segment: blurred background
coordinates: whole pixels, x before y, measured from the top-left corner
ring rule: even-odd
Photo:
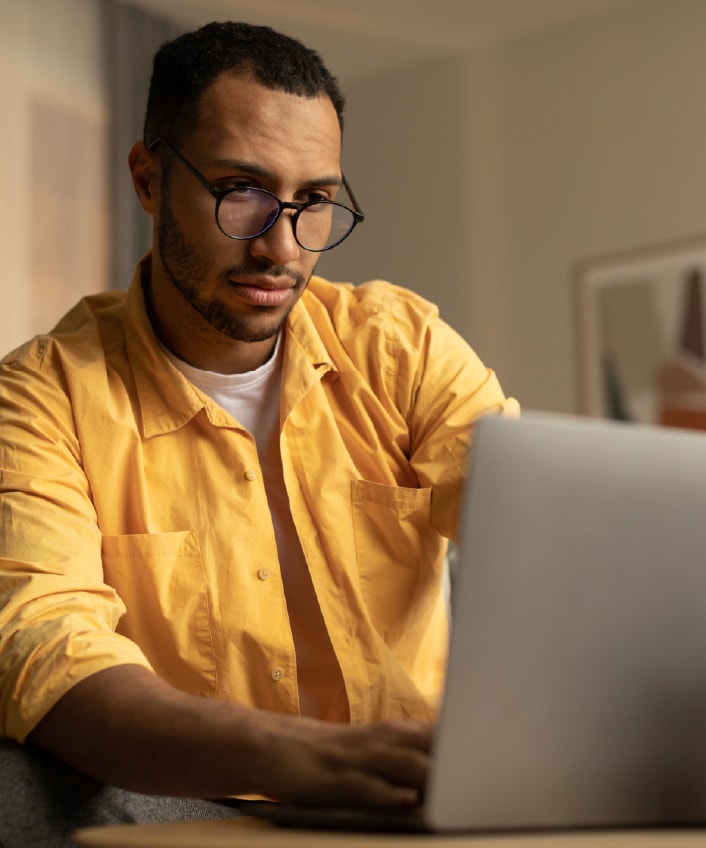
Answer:
[[[578,270],[595,258],[685,240],[696,245],[706,231],[706,2],[699,0],[271,0],[0,0],[0,259],[0,352],[5,353],[35,333],[48,329],[83,293],[128,286],[133,266],[149,242],[149,225],[132,194],[126,162],[131,142],[139,136],[152,54],[161,41],[209,20],[237,19],[272,25],[318,50],[341,82],[348,100],[342,165],[367,217],[348,242],[322,259],[318,271],[331,279],[359,282],[379,276],[408,287],[438,303],[441,313],[498,373],[504,388],[529,408],[571,412],[581,409],[581,374],[586,366],[577,317]]]

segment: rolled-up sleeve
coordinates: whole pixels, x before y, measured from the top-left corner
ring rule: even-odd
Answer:
[[[44,367],[44,349],[42,343],[34,343],[4,361],[0,368],[0,629],[0,734],[22,741],[49,709],[78,681],[108,666],[125,663],[148,664],[138,646],[114,632],[118,621],[126,609],[114,590],[103,582],[100,536],[88,480],[82,469],[80,447],[74,431],[71,406],[59,371]]]

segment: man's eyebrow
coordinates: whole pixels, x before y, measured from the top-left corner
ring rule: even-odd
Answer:
[[[340,175],[333,175],[316,178],[315,180],[306,181],[306,185],[310,187],[330,187],[328,186],[342,187],[343,183]]]
[[[211,165],[233,170],[260,177],[266,177],[270,176],[269,172],[264,168],[254,163],[244,160],[227,158],[227,159],[213,159]]]
[[[265,168],[252,162],[245,160],[233,159],[230,158],[226,159],[219,159],[213,160],[212,164],[215,166],[226,168],[253,176],[263,178],[272,178],[272,174]],[[304,181],[304,184],[309,187],[342,187],[342,177],[339,175],[326,175],[310,180]]]

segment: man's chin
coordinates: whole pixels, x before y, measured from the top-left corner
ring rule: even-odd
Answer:
[[[232,340],[247,343],[259,343],[267,341],[277,336],[285,322],[290,310],[287,310],[286,314],[275,317],[271,316],[269,321],[264,320],[266,316],[258,316],[261,320],[248,319],[241,316],[233,317],[219,316],[213,320],[208,316],[204,316],[215,329]]]

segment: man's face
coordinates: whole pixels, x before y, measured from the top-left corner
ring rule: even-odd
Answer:
[[[161,182],[155,222],[154,261],[151,298],[158,325],[166,325],[167,344],[194,364],[218,370],[209,355],[227,340],[268,350],[287,315],[304,290],[320,255],[300,248],[294,237],[290,211],[285,211],[265,234],[244,242],[228,238],[219,230],[215,218],[215,200],[179,160],[173,157],[166,177]],[[267,89],[249,78],[223,75],[203,94],[197,129],[178,143],[179,150],[216,187],[252,186],[269,190],[283,201],[303,202],[315,198],[334,199],[340,187],[340,131],[337,115],[328,97],[305,98]]]

